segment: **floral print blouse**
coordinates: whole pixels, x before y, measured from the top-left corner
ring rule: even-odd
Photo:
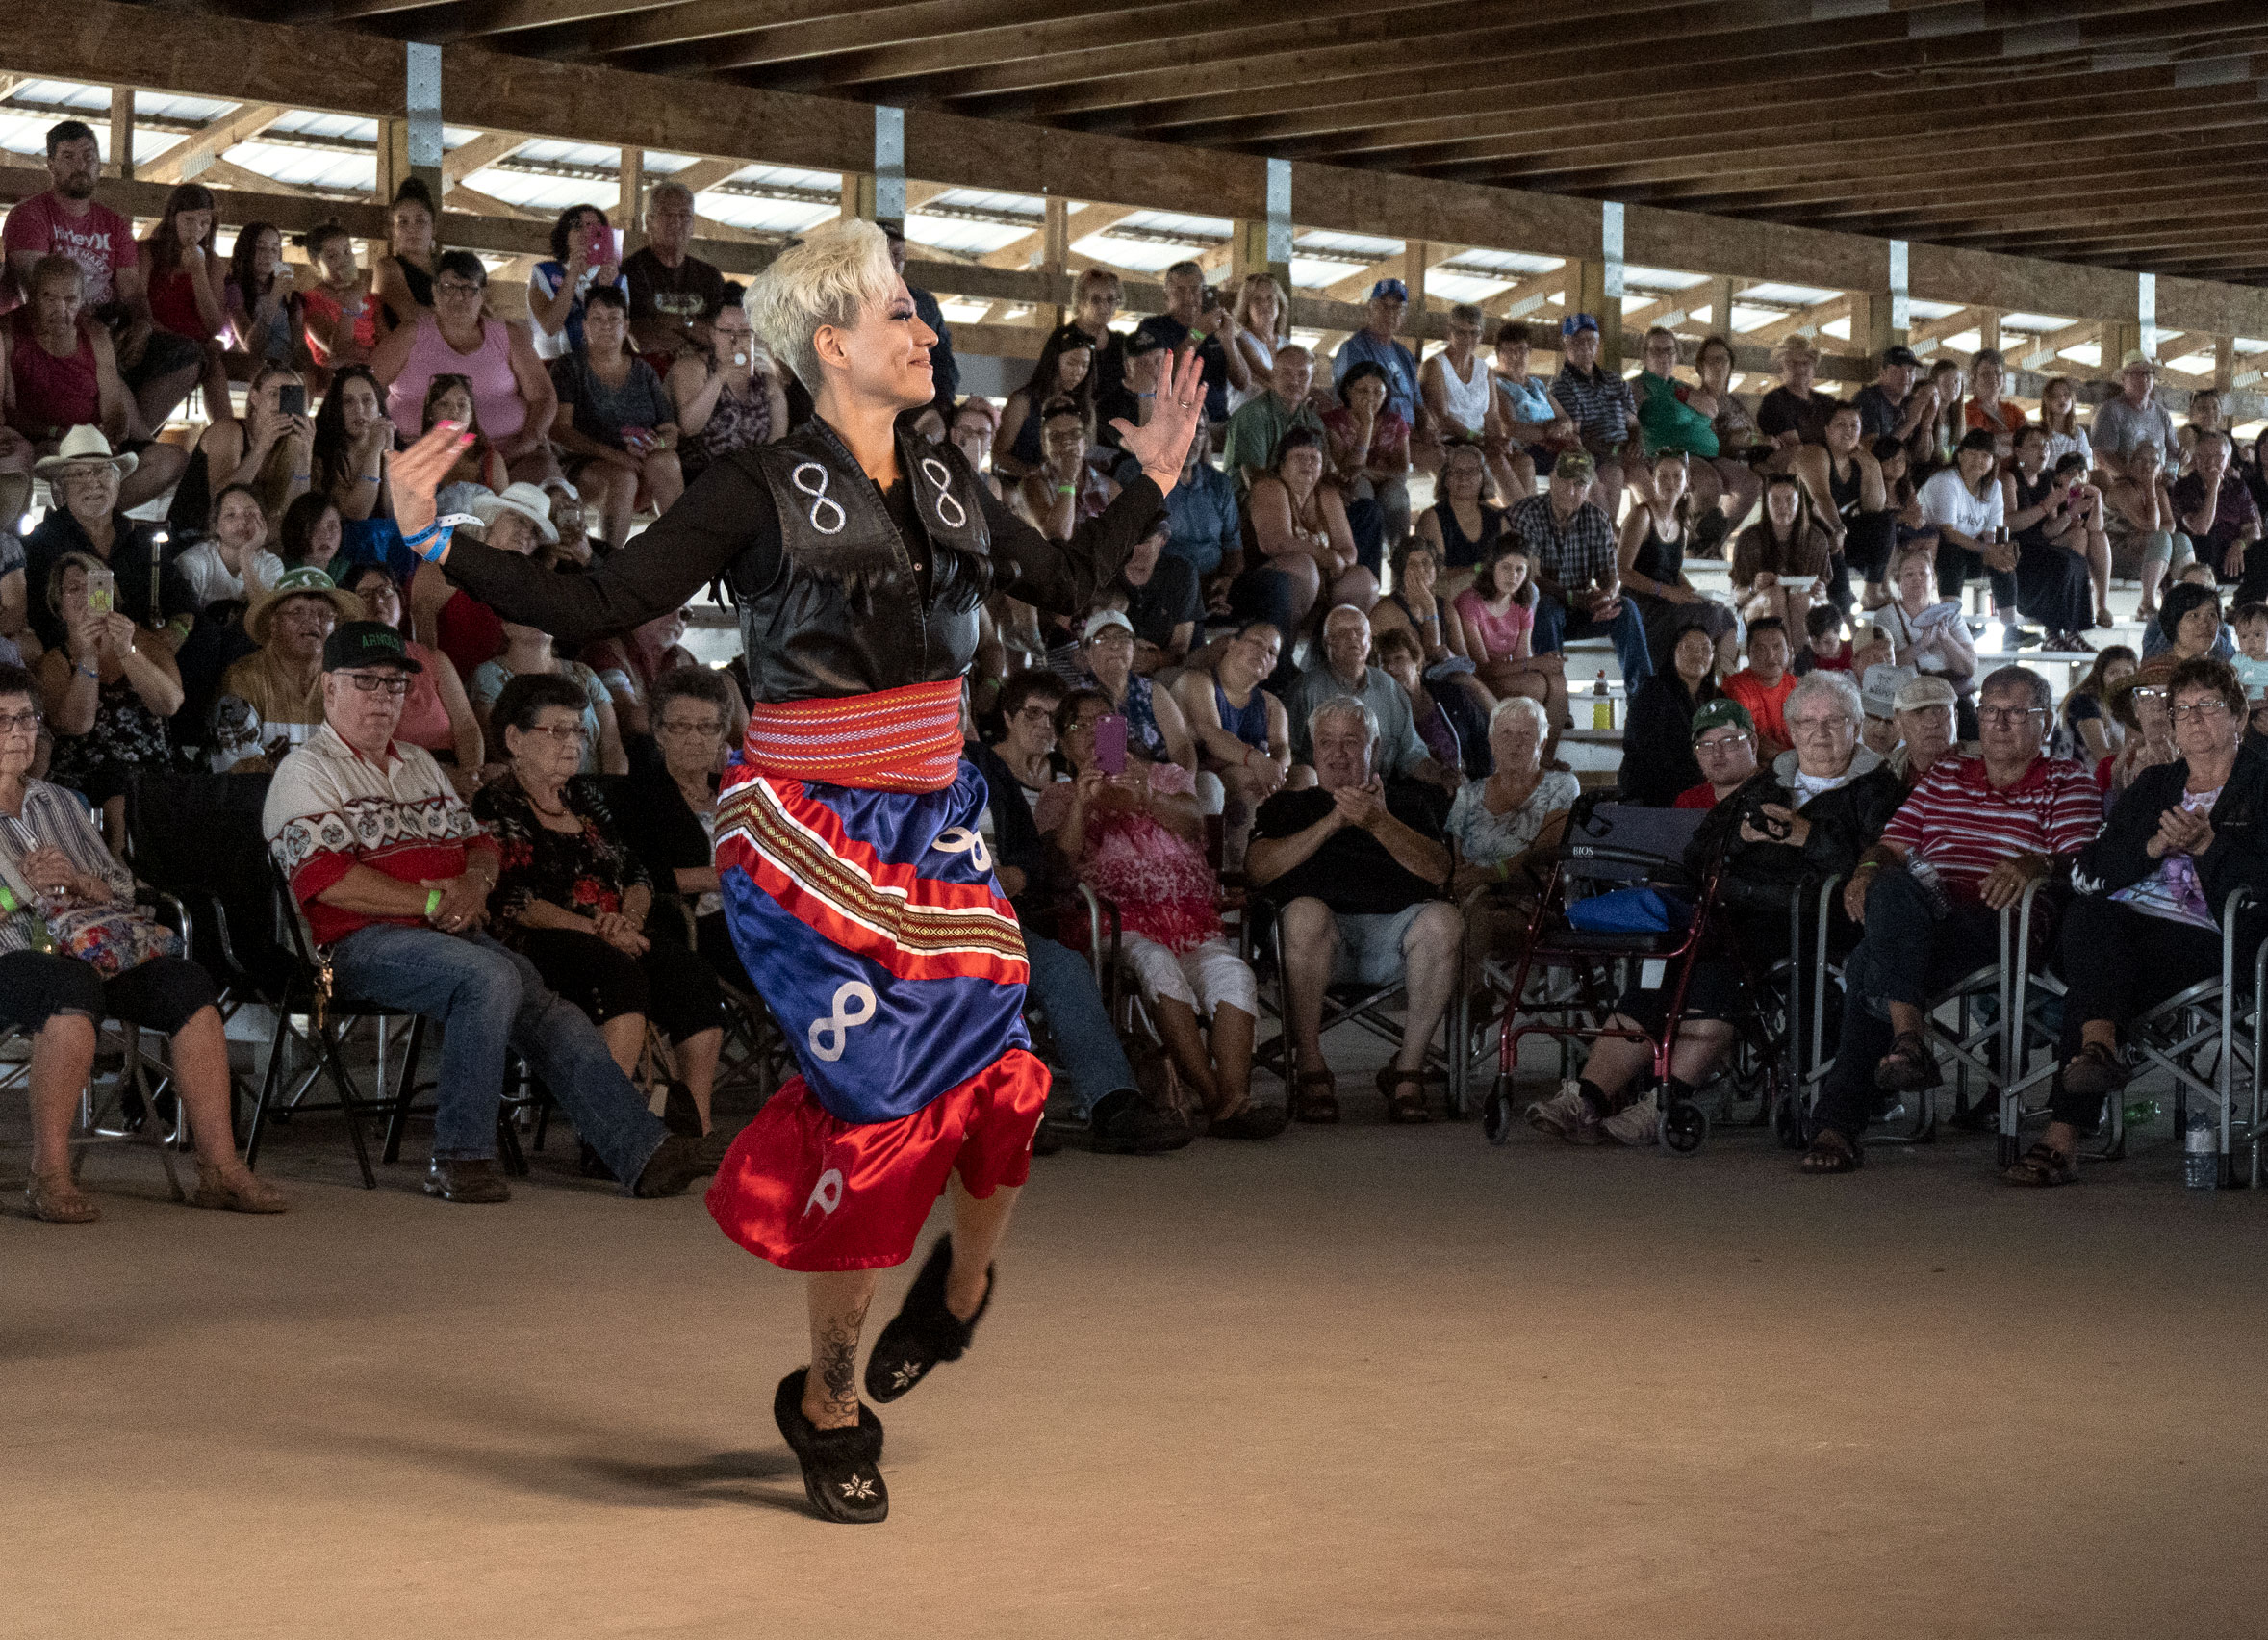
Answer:
[[[621,910],[624,896],[634,886],[652,886],[650,875],[624,842],[596,782],[580,776],[568,781],[560,804],[582,820],[579,833],[555,832],[543,825],[516,776],[509,773],[479,790],[472,803],[473,813],[498,841],[501,858],[499,876],[489,906],[500,937],[511,942],[519,916],[531,900],[543,900],[584,918]]]
[[[1074,863],[1084,882],[1118,904],[1125,928],[1179,954],[1223,934],[1216,907],[1217,880],[1198,846],[1141,811],[1097,810],[1090,812],[1084,833],[1085,855]],[[1039,796],[1033,820],[1043,833],[1056,834],[1070,817],[1073,783],[1065,781],[1047,787]],[[1194,791],[1192,775],[1170,761],[1150,767],[1151,789],[1160,794],[1188,795]]]

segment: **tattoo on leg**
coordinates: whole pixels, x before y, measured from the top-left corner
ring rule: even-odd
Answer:
[[[855,1415],[857,1407],[856,1355],[867,1306],[861,1304],[858,1309],[830,1322],[820,1332],[815,1363],[823,1394],[828,1404],[841,1414]]]

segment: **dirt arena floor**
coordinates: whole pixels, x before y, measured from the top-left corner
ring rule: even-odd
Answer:
[[[297,1202],[282,1220],[196,1213],[168,1202],[149,1154],[110,1150],[89,1164],[106,1220],[86,1230],[0,1218],[0,1634],[46,1639],[596,1636],[2210,1636],[2268,1633],[2249,1548],[2268,1502],[2258,1404],[2268,1194],[2183,1192],[2165,1140],[2060,1192],[2020,1193],[1992,1184],[1983,1140],[1883,1153],[1852,1179],[1802,1180],[1768,1137],[1725,1135],[1699,1160],[1567,1148],[1523,1132],[1499,1151],[1470,1124],[1389,1129],[1358,1092],[1346,1126],[1135,1161],[1069,1152],[1038,1162],[977,1349],[885,1413],[891,1520],[867,1530],[814,1522],[768,1408],[804,1342],[799,1286],[726,1243],[694,1197],[631,1203],[565,1174],[557,1147],[502,1209],[429,1204],[406,1164],[357,1190],[337,1126],[310,1120],[278,1137],[266,1167]],[[13,1206],[22,1150],[0,1158]]]

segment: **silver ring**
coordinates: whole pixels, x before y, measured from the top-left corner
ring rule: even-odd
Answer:
[[[1179,401],[1179,406],[1185,409],[1192,407],[1193,401],[1186,400]]]

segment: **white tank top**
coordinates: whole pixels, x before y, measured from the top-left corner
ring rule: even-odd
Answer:
[[[1461,380],[1445,352],[1437,356],[1440,365],[1444,400],[1449,417],[1468,432],[1477,434],[1482,429],[1490,401],[1491,380],[1488,365],[1476,350],[1470,362],[1471,375],[1469,381]]]

